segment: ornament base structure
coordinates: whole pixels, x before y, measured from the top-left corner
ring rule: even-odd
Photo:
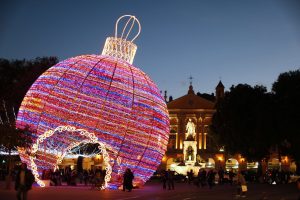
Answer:
[[[184,146],[183,151],[184,158],[183,156],[183,161],[179,163],[173,163],[169,165],[171,166],[170,168],[180,174],[184,174],[185,175],[192,170],[195,173],[193,174],[197,174],[200,169],[205,168],[206,168],[206,164],[205,163],[201,163],[200,160],[201,160],[200,155],[197,155],[197,142],[195,141],[185,141],[183,142]]]

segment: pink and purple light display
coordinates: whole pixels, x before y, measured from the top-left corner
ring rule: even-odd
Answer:
[[[21,128],[28,125],[36,132],[31,135],[34,141],[41,135],[60,126],[72,126],[95,134],[99,141],[113,148],[114,153],[109,154],[113,161],[111,177],[108,187],[113,188],[119,187],[122,183],[120,176],[127,168],[131,168],[135,175],[134,183],[142,185],[146,182],[157,168],[161,161],[167,146],[169,134],[169,119],[166,105],[157,87],[145,73],[127,62],[109,56],[97,55],[82,55],[62,61],[48,70],[39,77],[27,93],[19,110],[17,121],[17,127]],[[40,175],[44,169],[52,169],[56,162],[55,152],[63,151],[73,142],[84,141],[84,136],[65,131],[46,138],[33,159]],[[20,151],[21,159],[30,165],[28,153]]]

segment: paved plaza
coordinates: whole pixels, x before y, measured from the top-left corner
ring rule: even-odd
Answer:
[[[47,188],[34,187],[28,194],[28,200],[74,200],[78,199],[82,200],[86,199],[91,200],[97,200],[101,199],[110,200],[164,200],[190,200],[194,199],[209,200],[223,200],[238,199],[235,195],[236,191],[236,186],[226,185],[218,185],[210,189],[207,187],[201,188],[185,183],[177,183],[175,186],[175,190],[163,190],[161,184],[157,181],[153,181],[147,183],[143,188],[135,189],[131,192],[125,192],[118,190],[114,191],[110,190],[99,191],[97,190],[93,190],[88,186],[62,186],[56,187],[52,186]],[[239,198],[242,199],[248,199],[259,200],[263,199],[274,200],[297,200],[300,195],[295,184],[273,185],[252,183],[247,185],[249,190],[246,198]],[[14,190],[4,190],[4,184],[2,181],[0,192],[0,200],[11,200],[16,199],[15,192]]]

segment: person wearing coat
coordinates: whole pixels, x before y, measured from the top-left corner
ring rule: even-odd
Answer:
[[[240,170],[237,175],[237,184],[238,182],[237,191],[237,197],[241,196],[242,197],[246,197],[247,188],[247,184],[245,179],[242,173],[241,172]]]
[[[133,186],[132,182],[134,178],[134,176],[132,172],[129,168],[127,168],[123,176],[123,191],[125,191],[127,189],[130,193],[133,188]]]
[[[17,199],[20,200],[26,200],[27,198],[27,192],[30,190],[35,179],[32,173],[28,168],[27,170],[27,164],[22,162],[21,167],[16,176],[15,185],[15,189],[17,192]]]

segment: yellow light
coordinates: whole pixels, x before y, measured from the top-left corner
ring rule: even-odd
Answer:
[[[288,156],[285,156],[283,160],[285,163],[288,163],[289,159],[288,160]]]
[[[222,146],[219,150],[220,152],[224,152],[224,146]]]
[[[176,143],[176,146],[175,146],[177,150],[178,146],[177,147],[178,143],[178,135],[176,131],[176,141],[175,139]]]

